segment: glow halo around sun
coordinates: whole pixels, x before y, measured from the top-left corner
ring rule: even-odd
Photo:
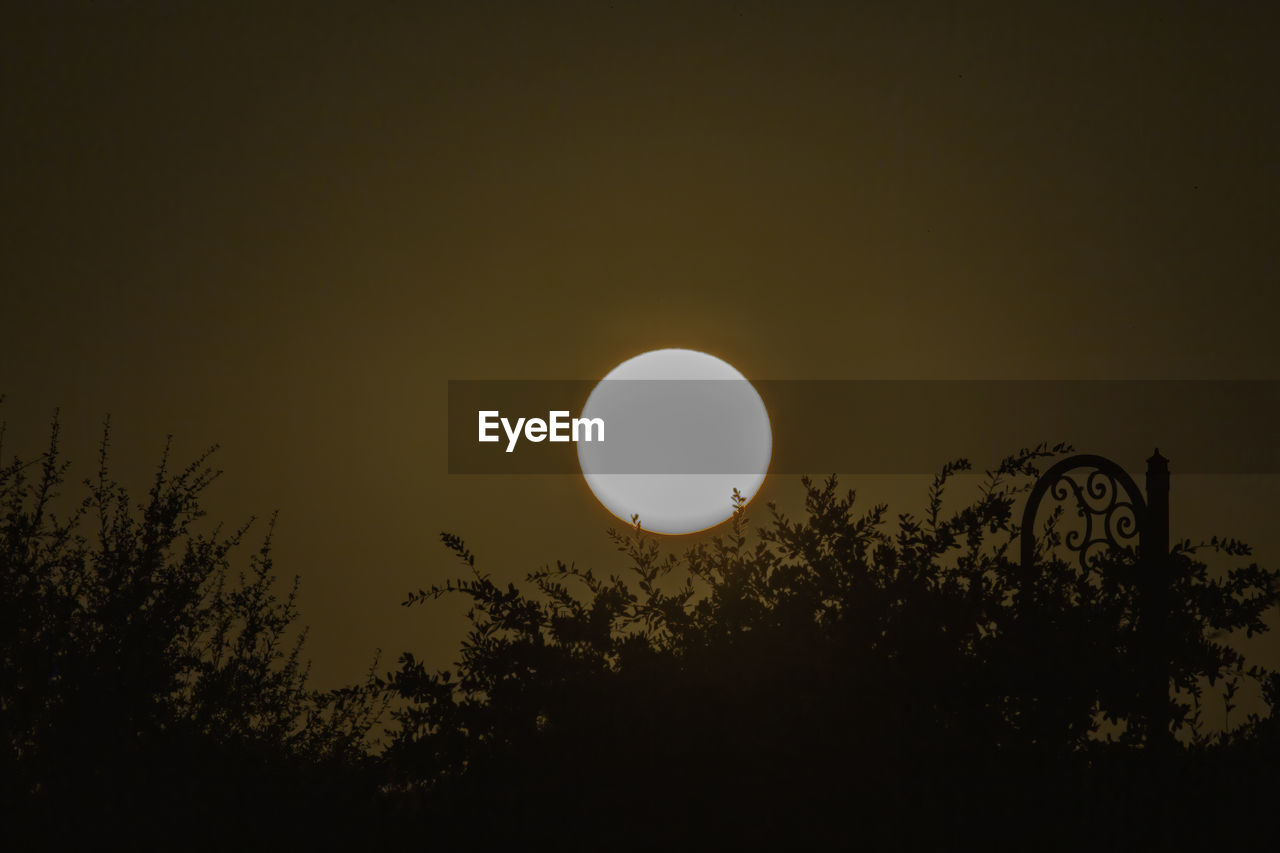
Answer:
[[[618,365],[595,386],[582,410],[582,418],[601,418],[605,424],[605,441],[577,444],[578,459],[587,485],[605,508],[628,524],[637,513],[642,529],[663,534],[687,534],[711,528],[733,516],[732,493],[735,487],[749,502],[764,482],[773,449],[769,417],[759,393],[737,369],[719,358],[696,350],[672,348],[645,352]]]

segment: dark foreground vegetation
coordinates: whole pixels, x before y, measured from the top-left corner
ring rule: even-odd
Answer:
[[[105,437],[98,471],[71,504],[55,431],[47,454],[0,465],[0,775],[4,848],[263,849],[411,846],[417,849],[922,849],[1192,849],[1276,838],[1280,723],[1274,713],[1232,714],[1228,729],[1207,730],[1201,714],[1209,702],[1233,704],[1253,690],[1273,709],[1280,700],[1280,677],[1247,662],[1229,640],[1265,630],[1279,575],[1249,562],[1247,546],[1231,540],[1175,544],[1169,559],[1171,602],[1164,632],[1171,741],[1146,728],[1136,690],[1146,664],[1133,552],[1116,549],[1085,565],[1055,556],[1068,516],[1050,518],[1033,578],[1017,564],[1015,512],[1037,472],[1064,447],[1022,451],[991,470],[973,502],[957,507],[944,490],[965,462],[949,465],[936,479],[919,518],[861,504],[832,481],[809,483],[802,517],[779,515],[752,533],[742,507],[715,543],[670,557],[637,527],[613,532],[621,569],[607,574],[560,564],[531,574],[523,586],[496,584],[458,538],[442,537],[460,563],[458,580],[410,594],[406,607],[454,594],[471,599],[470,626],[452,671],[432,672],[406,652],[390,672],[373,665],[366,683],[324,692],[309,688],[290,585],[276,577],[268,529],[215,527],[202,522],[198,498],[214,477],[206,456],[176,471],[165,458],[146,497],[136,503],[110,479]]]

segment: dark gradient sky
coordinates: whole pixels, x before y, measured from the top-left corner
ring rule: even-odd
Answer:
[[[446,663],[461,626],[459,602],[427,612],[399,608],[404,593],[454,573],[435,540],[442,529],[463,535],[497,576],[513,578],[556,557],[609,566],[608,517],[577,478],[451,478],[445,474],[445,381],[451,378],[595,378],[639,351],[672,345],[707,350],[757,378],[1280,378],[1276,333],[1280,130],[1277,14],[1272,4],[1030,3],[423,3],[252,3],[9,3],[0,15],[0,387],[15,449],[38,449],[52,408],[61,406],[71,455],[87,467],[102,414],[114,416],[118,469],[140,487],[169,431],[182,459],[216,441],[226,473],[209,497],[213,516],[231,521],[280,508],[279,568],[304,575],[302,604],[321,681],[354,679],[377,645]],[[1264,563],[1280,561],[1274,478],[1175,478],[1174,536],[1234,535],[1257,543]],[[857,480],[871,498],[923,500],[921,478]],[[761,497],[794,502],[798,485],[773,479]]]

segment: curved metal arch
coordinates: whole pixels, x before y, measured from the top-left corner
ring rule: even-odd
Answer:
[[[1068,541],[1068,548],[1079,551],[1081,566],[1086,567],[1089,546],[1102,542],[1117,545],[1117,535],[1128,540],[1137,537],[1140,547],[1148,513],[1146,501],[1135,481],[1120,465],[1105,457],[1094,454],[1079,454],[1059,461],[1038,478],[1032,488],[1024,508],[1020,537],[1022,566],[1028,569],[1035,561],[1035,519],[1045,494],[1066,480],[1086,521],[1086,533],[1077,537],[1080,542],[1078,549]],[[1093,510],[1086,497],[1102,498],[1106,496],[1106,486],[1097,487],[1094,478],[1099,474],[1108,477],[1112,484],[1111,504],[1104,510]],[[1133,513],[1133,524],[1125,524],[1123,519],[1113,530],[1110,516],[1117,508],[1128,508]],[[1068,473],[1083,469],[1093,469],[1084,487],[1067,477]],[[1104,515],[1104,536],[1092,537],[1092,515]],[[1117,501],[1116,485],[1125,490],[1128,502]],[[1065,500],[1069,495],[1063,489],[1060,498]]]

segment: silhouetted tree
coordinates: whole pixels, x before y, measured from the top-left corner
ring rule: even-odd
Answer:
[[[1223,827],[1198,818],[1174,781],[1196,766],[1230,743],[1255,752],[1274,715],[1212,738],[1199,727],[1199,699],[1218,680],[1258,682],[1275,702],[1277,681],[1222,640],[1225,631],[1263,632],[1278,573],[1250,564],[1218,577],[1196,556],[1207,547],[1238,558],[1249,553],[1238,541],[1178,542],[1170,558],[1172,612],[1168,624],[1174,730],[1180,737],[1178,768],[1159,763],[1136,719],[1141,643],[1135,553],[1121,548],[1084,565],[1055,557],[1061,512],[1045,526],[1043,558],[1029,575],[1011,556],[1019,533],[1012,510],[1039,472],[1037,464],[1070,448],[1042,446],[1013,455],[988,473],[974,503],[944,512],[944,491],[951,477],[971,467],[960,459],[935,477],[923,516],[899,515],[891,525],[884,504],[859,511],[854,492],[806,480],[805,517],[794,522],[770,506],[772,521],[751,540],[741,496],[726,534],[679,557],[667,555],[639,528],[608,532],[627,561],[626,573],[604,576],[563,563],[528,575],[532,590],[493,583],[458,537],[442,536],[469,575],[410,594],[406,606],[455,593],[471,598],[470,626],[454,671],[432,672],[407,652],[389,681],[404,701],[388,756],[398,791],[467,837],[480,830],[490,840],[643,846],[697,839],[723,844],[957,843],[982,838],[988,846],[1177,841]]]
[[[1013,455],[988,473],[974,500],[953,510],[945,493],[965,460],[946,465],[932,484],[923,514],[890,516],[884,504],[865,508],[834,479],[805,482],[804,513],[794,521],[770,505],[770,524],[752,534],[740,495],[725,533],[676,557],[638,526],[608,532],[625,562],[622,573],[604,574],[562,563],[529,574],[526,587],[496,584],[458,537],[443,535],[466,576],[407,596],[406,606],[453,594],[470,598],[469,625],[455,668],[435,673],[407,652],[388,678],[327,692],[308,688],[293,585],[280,586],[272,560],[271,533],[236,567],[252,522],[230,531],[203,528],[199,497],[216,476],[207,453],[175,473],[165,450],[145,500],[136,505],[108,473],[108,429],[83,500],[67,504],[56,419],[46,453],[0,466],[0,726],[5,838],[61,847],[78,832],[102,844],[167,849],[410,843],[449,849],[506,846],[572,848],[925,846],[1171,848],[1257,836],[1277,789],[1280,715],[1257,712],[1211,732],[1201,711],[1215,690],[1231,712],[1246,686],[1277,707],[1280,675],[1249,663],[1231,639],[1265,631],[1280,574],[1250,562],[1219,572],[1208,557],[1244,560],[1250,549],[1235,540],[1177,541],[1167,561],[1170,611],[1159,621],[1176,747],[1155,749],[1137,692],[1152,648],[1136,553],[1117,548],[1087,562],[1058,557],[1066,513],[1049,516],[1035,567],[1020,566],[1010,554],[1020,534],[1013,513],[1044,461],[1070,449],[1042,446]],[[384,755],[370,749],[368,735],[391,696],[394,692],[392,741]]]
[[[383,704],[372,668],[368,684],[328,691],[310,689],[301,652],[305,631],[295,631],[297,579],[281,594],[271,558],[271,525],[245,567],[233,568],[232,557],[249,532],[252,520],[232,532],[199,530],[200,495],[219,474],[208,465],[212,449],[175,473],[166,447],[145,500],[137,505],[107,471],[109,430],[104,427],[96,477],[83,481],[88,494],[76,504],[60,499],[68,464],[59,457],[59,427],[55,418],[47,451],[32,462],[17,458],[0,468],[0,731],[3,735],[3,797],[12,814],[5,831],[53,839],[79,828],[102,843],[174,847],[204,846],[216,838],[264,842],[263,827],[275,824],[292,838],[298,833],[287,817],[346,790],[353,769],[366,762],[365,737]]]

